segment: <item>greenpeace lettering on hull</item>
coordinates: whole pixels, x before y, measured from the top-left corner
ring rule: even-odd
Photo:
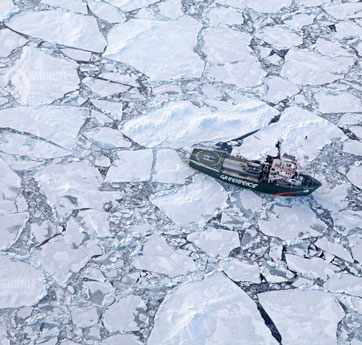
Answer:
[[[220,175],[220,179],[234,183],[238,184],[251,188],[256,188],[256,187],[258,184],[236,178],[231,177],[224,175]]]

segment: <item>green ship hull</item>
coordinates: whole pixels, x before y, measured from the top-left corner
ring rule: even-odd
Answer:
[[[220,180],[242,187],[265,193],[276,195],[301,196],[309,195],[314,191],[321,186],[320,182],[308,175],[298,174],[299,178],[302,182],[299,186],[287,185],[281,186],[276,183],[270,183],[267,178],[244,176],[241,174],[234,171],[231,171],[225,168],[225,159],[234,162],[239,162],[237,158],[231,156],[224,152],[198,148],[195,148],[192,153],[189,160],[189,165],[193,168]]]

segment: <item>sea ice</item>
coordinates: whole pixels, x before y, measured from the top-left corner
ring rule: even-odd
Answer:
[[[326,252],[332,254],[349,262],[353,262],[353,260],[350,254],[347,250],[347,249],[343,247],[340,243],[334,241],[329,237],[324,237],[315,242],[316,246],[322,249]]]
[[[17,213],[13,213],[1,214],[2,210],[0,208],[0,227],[2,234],[0,240],[0,250],[8,249],[15,241],[20,233],[22,228],[27,220],[28,220],[29,216],[27,212]],[[2,206],[1,202],[0,206]]]
[[[2,42],[0,48],[0,56],[3,57],[7,57],[14,49],[19,47],[25,44],[27,41],[26,39],[10,30],[5,28],[5,29],[0,30],[0,41]],[[0,12],[1,14],[1,9]]]
[[[293,48],[288,51],[285,58],[285,62],[280,75],[285,78],[298,85],[303,84],[316,85],[320,85],[325,83],[329,83],[341,78],[348,70],[353,63],[353,58],[343,56],[341,57],[325,56],[317,53],[317,52],[305,49],[297,49]]]
[[[123,133],[138,143],[145,146],[150,147],[158,146],[170,148],[180,148],[193,145],[205,141],[224,141],[236,138],[244,134],[267,125],[270,121],[278,112],[261,101],[243,97],[235,106],[229,102],[209,102],[211,106],[215,107],[217,111],[205,106],[200,108],[187,101],[180,101],[169,103],[163,107],[149,112],[146,116],[142,116],[128,121],[124,124],[120,128]]]
[[[11,82],[14,87],[13,93],[19,96],[20,104],[34,105],[50,103],[59,98],[63,98],[65,94],[78,88],[79,80],[77,70],[78,64],[72,61],[67,61],[63,59],[56,58],[39,49],[28,47],[24,47],[20,59],[16,61],[13,67],[7,70],[4,78],[6,83]]]
[[[187,274],[187,272],[191,272],[195,270],[195,265],[193,260],[187,256],[174,251],[161,236],[155,234],[150,236],[144,246],[142,256],[135,256],[132,261],[132,264],[138,269],[165,274],[171,277],[174,277]]]
[[[323,7],[326,12],[332,16],[338,19],[359,18],[361,17],[362,13],[362,8],[360,3],[358,2],[349,2],[347,3],[335,3],[327,4]]]
[[[193,182],[175,191],[161,192],[151,197],[150,200],[162,211],[178,225],[189,225],[193,223],[203,224],[211,217],[215,214],[216,210],[225,206],[227,194],[218,182],[207,176],[196,175],[193,180]]]
[[[130,141],[125,140],[121,132],[118,131],[118,130],[107,127],[96,127],[88,131],[83,134],[88,140],[104,149],[111,149],[119,147],[130,147],[131,145]]]
[[[161,149],[157,150],[156,157],[156,163],[154,169],[154,173],[152,179],[153,182],[170,183],[183,184],[188,176],[189,176],[195,172],[185,164],[186,163],[182,161],[176,151],[171,149]]]
[[[114,161],[107,174],[105,181],[108,182],[112,182],[116,183],[121,182],[136,182],[149,181],[151,177],[151,170],[153,162],[153,154],[152,150],[138,150],[136,151],[117,151],[118,159]]]
[[[313,15],[302,13],[298,13],[300,14],[297,14],[292,17],[285,20],[285,24],[289,27],[295,30],[301,30],[303,26],[309,25],[313,23],[314,17]]]
[[[99,30],[95,17],[60,11],[43,11],[33,12],[29,11],[14,16],[7,24],[11,29],[27,35],[43,39],[47,41],[72,47],[97,52],[103,52],[107,42]]]
[[[337,185],[333,188],[330,188],[327,182],[322,181],[322,186],[313,194],[316,201],[324,207],[332,212],[337,212],[348,207],[348,203],[347,197],[348,193],[348,189],[352,186],[348,183]]]
[[[115,119],[120,120],[122,119],[122,104],[117,102],[111,102],[102,100],[98,100],[92,99],[92,104],[99,109],[108,115]],[[112,120],[108,119],[108,123]]]
[[[183,3],[178,0],[167,0],[169,1],[164,1],[157,4],[159,10],[161,14],[172,19],[176,19],[183,15],[182,8],[182,4]]]
[[[62,0],[41,0],[42,3],[55,7],[57,7],[65,9],[83,14],[87,14],[87,7],[85,3],[80,0],[68,0],[66,1]]]
[[[111,236],[110,227],[109,229],[108,219],[110,215],[109,213],[99,210],[89,209],[91,210],[83,210],[79,212],[79,216],[82,217],[86,231],[94,236],[101,237],[106,237]]]
[[[75,245],[71,240],[62,236],[57,236],[40,247],[36,249],[36,255],[44,270],[48,272],[61,286],[65,286],[72,274],[80,271],[93,256],[102,254],[101,249],[91,241],[88,241],[84,244],[80,246]]]
[[[356,155],[362,156],[362,142],[360,141],[352,140],[348,140],[344,143],[343,148],[343,150],[344,152]]]
[[[200,77],[204,66],[203,62],[193,50],[197,43],[197,35],[202,26],[194,19],[188,16],[183,16],[175,20],[167,21],[160,21],[145,19],[137,19],[131,20],[123,24],[117,24],[111,29],[108,35],[108,45],[104,57],[112,59],[130,65],[148,76],[153,80],[163,80],[186,77],[189,78],[196,77]]]
[[[352,166],[346,175],[350,182],[359,188],[362,189],[362,165],[358,165],[360,166]]]
[[[266,42],[270,44],[277,49],[286,49],[297,46],[303,43],[303,41],[299,35],[292,31],[286,26],[275,25],[273,26],[267,26],[260,30],[256,32],[255,36]]]
[[[27,263],[20,261],[13,261],[6,255],[0,255],[0,281],[1,285],[0,302],[0,308],[16,308],[24,306],[32,306],[45,296],[46,290],[41,272]]]
[[[335,23],[336,29],[336,31],[337,32],[333,33],[334,37],[342,39],[346,38],[350,38],[361,37],[362,35],[362,27],[356,23],[355,23],[351,21],[342,21],[336,24]]]
[[[324,260],[318,257],[308,258],[304,258],[294,255],[286,254],[286,258],[289,269],[297,273],[301,274],[304,278],[315,279],[320,278],[325,280],[332,276],[338,269],[337,267],[333,265],[328,263]]]
[[[87,115],[87,110],[78,107],[66,106],[36,106],[34,107],[20,107],[4,109],[0,110],[0,127],[8,127],[18,131],[26,132],[48,140],[66,149],[70,149],[74,146],[76,138],[80,128],[85,121]]]
[[[87,77],[82,80],[83,84],[90,88],[92,92],[100,96],[101,97],[106,97],[128,91],[130,88],[129,86],[118,83],[113,82],[96,78]]]
[[[146,7],[158,1],[159,0],[108,0],[109,3],[119,8],[123,11],[127,12],[135,10],[144,7]]]
[[[291,241],[296,238],[302,236],[319,236],[327,227],[322,221],[318,219],[314,213],[309,207],[302,205],[298,206],[286,207],[275,205],[272,212],[269,216],[269,220],[261,220],[259,224],[260,230],[264,233],[270,236],[275,236],[287,241]]]
[[[98,1],[96,0],[87,0],[87,4],[92,12],[101,19],[113,24],[123,22],[125,21],[125,15],[117,8],[105,2]]]
[[[97,308],[92,307],[88,308],[80,307],[76,307],[71,311],[72,317],[72,323],[78,327],[89,327],[93,325],[98,322],[98,317]]]
[[[257,264],[253,264],[239,261],[239,260],[235,258],[231,258],[227,262],[226,260],[221,263],[221,267],[228,277],[235,281],[246,281],[254,283],[260,283],[260,270]]]
[[[253,191],[246,189],[242,189],[238,194],[238,198],[245,209],[253,212],[257,211],[261,209],[263,204],[263,199]]]
[[[221,273],[215,273],[206,277],[201,281],[192,281],[180,285],[167,295],[157,312],[155,320],[155,324],[148,341],[148,345],[185,344],[236,344],[240,345],[261,344],[278,344],[264,323],[254,303],[250,297]]]
[[[78,208],[92,208],[103,211],[103,204],[110,201],[115,201],[121,194],[117,191],[100,191],[99,188],[103,181],[103,179],[97,168],[91,166],[83,160],[78,162],[69,162],[66,164],[50,164],[43,169],[38,171],[35,175],[36,180],[39,182],[41,190],[45,193],[49,201],[53,204],[60,215],[68,215],[72,213],[73,209]]]
[[[142,299],[138,296],[130,295],[119,300],[111,305],[104,313],[103,317],[103,321],[104,325],[108,331],[113,332],[117,332],[137,331],[138,327],[135,318],[138,308],[146,309],[146,306]]]
[[[324,284],[325,288],[331,291],[341,293],[345,293],[356,296],[362,297],[362,278],[355,276],[351,274],[342,272],[331,278]]]
[[[244,18],[242,14],[243,13],[238,12],[234,9],[230,7],[212,7],[206,14],[206,15],[209,20],[210,27],[211,26],[219,26],[236,25],[240,25],[244,23]]]
[[[344,312],[336,302],[333,295],[322,291],[314,290],[307,290],[293,289],[295,290],[273,291],[259,294],[259,301],[273,321],[280,333],[284,344],[310,345],[316,343],[316,339],[323,339],[323,344],[328,345],[337,345],[336,335],[338,323],[344,315]]]
[[[132,335],[128,334],[116,334],[102,340],[102,344],[105,345],[121,345],[119,344],[126,345],[138,345],[140,344],[136,337]]]
[[[74,60],[83,61],[88,61],[91,59],[92,53],[87,51],[77,49],[69,48],[66,48],[62,49],[62,52],[69,57]]]
[[[301,165],[316,158],[320,149],[330,142],[331,138],[339,138],[343,141],[347,138],[341,130],[330,122],[299,107],[294,106],[288,108],[284,112],[279,121],[261,129],[258,133],[245,139],[243,145],[233,149],[233,154],[239,154],[248,158],[253,159],[263,158],[268,154],[275,155],[276,150],[273,144],[283,138],[282,151],[295,155]]]
[[[32,223],[31,226],[31,234],[35,243],[41,243],[46,240],[61,232],[61,227],[58,227],[54,225],[54,224],[47,221],[45,221],[40,224],[36,223]]]
[[[264,100],[272,103],[276,104],[281,101],[296,94],[300,91],[298,87],[289,81],[279,77],[272,76],[268,78],[264,79],[264,83],[267,85],[267,89],[266,93],[263,97]]]
[[[8,18],[10,14],[11,14],[17,10],[18,9],[14,4],[12,0],[2,0],[0,3],[0,21],[2,21]]]
[[[239,234],[237,232],[219,229],[212,228],[208,228],[207,230],[199,232],[193,232],[187,236],[187,240],[193,243],[209,255],[214,256],[222,256],[226,257],[229,255],[230,251],[240,246]]]
[[[356,234],[348,237],[348,239],[352,253],[354,259],[362,263],[362,236],[358,235],[360,234]]]

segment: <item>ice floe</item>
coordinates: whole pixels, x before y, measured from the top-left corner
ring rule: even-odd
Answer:
[[[188,225],[194,223],[202,224],[215,214],[216,210],[224,206],[226,201],[227,195],[221,185],[213,179],[207,176],[198,175],[194,177],[193,182],[175,191],[161,192],[152,196],[150,200],[178,225]]]
[[[327,4],[323,7],[326,12],[332,16],[338,19],[356,18],[360,18],[362,14],[362,10],[361,5],[357,2],[349,2],[347,3],[335,3]]]
[[[108,0],[109,3],[121,9],[121,10],[126,12],[135,10],[141,8],[146,7],[158,1],[159,0]]]
[[[2,235],[0,241],[0,250],[8,249],[15,241],[29,217],[28,212],[16,213],[12,213],[2,214],[0,209],[0,227],[2,230]]]
[[[264,103],[250,98],[243,97],[238,104],[234,105],[230,103],[220,102],[210,102],[210,106],[214,106],[217,110],[204,106],[200,108],[186,101],[172,102],[161,108],[150,112],[147,116],[142,116],[128,121],[120,128],[123,133],[138,143],[145,146],[150,147],[159,146],[171,148],[179,148],[196,144],[205,141],[217,141],[234,139],[244,134],[267,125],[270,121],[278,112]]]
[[[317,52],[306,49],[298,49],[292,48],[287,52],[285,59],[285,63],[282,69],[280,76],[288,79],[298,85],[304,84],[315,85],[319,85],[332,82],[341,78],[348,70],[352,66],[354,58],[350,57],[342,56],[341,57],[325,56],[317,53]]]
[[[336,339],[337,325],[344,315],[342,308],[336,302],[333,295],[317,290],[304,290],[294,289],[296,290],[278,291],[272,291],[259,294],[259,301],[273,321],[281,335],[284,344],[288,344],[309,345],[315,343],[315,339],[323,339],[323,343],[327,345],[337,344]]]
[[[262,29],[256,33],[256,37],[261,39],[270,44],[277,49],[286,49],[300,45],[303,42],[301,37],[299,35],[292,31],[286,26],[280,26],[275,25],[273,26],[267,26]]]
[[[173,78],[184,78],[200,77],[203,69],[204,63],[193,50],[197,43],[197,35],[202,26],[197,21],[187,16],[183,16],[173,21],[158,21],[146,19],[139,19],[131,20],[123,24],[118,24],[112,28],[108,35],[108,45],[104,55],[106,57],[130,65],[148,76],[153,80],[163,80]],[[177,40],[176,46],[172,41]]]
[[[63,59],[56,58],[39,49],[24,47],[20,59],[16,61],[13,67],[9,69],[4,78],[6,83],[11,82],[14,87],[14,91],[12,91],[15,95],[19,95],[20,104],[36,105],[50,103],[59,98],[63,98],[66,93],[77,89],[79,84],[79,80],[77,72],[78,65],[72,61],[66,61]]]
[[[184,162],[180,158],[176,151],[169,149],[161,149],[157,150],[156,157],[156,163],[154,168],[154,172],[152,177],[152,181],[157,182],[166,183],[170,183],[183,184],[188,176],[189,176],[195,172]]]
[[[259,224],[260,230],[267,235],[281,238],[282,240],[289,241],[301,236],[305,237],[308,236],[319,236],[327,227],[322,221],[318,219],[314,213],[309,207],[302,205],[299,206],[285,207],[277,205],[273,207],[272,213],[269,214],[269,220],[261,220]]]
[[[279,77],[272,76],[263,80],[266,85],[267,89],[266,93],[263,97],[263,99],[269,102],[276,104],[281,101],[296,94],[300,91],[298,87],[294,84],[289,81]]]
[[[362,263],[362,236],[358,235],[359,234],[356,234],[349,236],[348,239],[351,249],[353,257],[357,261]]]
[[[33,267],[29,264],[21,261],[11,260],[7,255],[0,255],[0,281],[1,285],[0,302],[0,308],[16,308],[24,306],[30,306],[35,304],[46,295],[46,290],[44,282],[44,278],[41,272]]]
[[[313,279],[321,278],[321,279],[325,280],[334,275],[334,273],[339,269],[333,265],[318,257],[308,258],[304,258],[294,255],[286,254],[287,265],[290,270],[294,271],[299,274],[306,278]]]
[[[119,147],[130,147],[131,145],[130,141],[125,140],[121,132],[118,131],[118,130],[107,127],[97,127],[88,131],[83,134],[88,140],[104,149],[111,149]]]
[[[352,112],[359,112],[362,108],[362,104],[360,99],[353,95],[349,93],[339,93],[332,90],[322,89],[317,93],[315,97],[318,102],[320,111],[326,113]]]
[[[345,142],[343,146],[343,150],[344,152],[356,155],[362,156],[362,142],[360,141],[353,140],[349,140]]]
[[[65,1],[61,0],[41,0],[41,3],[49,5],[55,7],[57,7],[84,14],[87,14],[87,7],[85,3],[80,0],[69,0]]]
[[[0,4],[0,20],[3,20],[8,18],[10,14],[11,14],[17,10],[19,9],[15,6],[13,1],[11,0],[2,0]]]
[[[98,317],[97,308],[92,307],[88,308],[81,307],[77,307],[73,309],[71,313],[72,317],[72,322],[78,327],[89,327],[93,325],[98,322]]]
[[[243,145],[233,149],[233,154],[239,154],[248,158],[253,159],[261,158],[266,156],[266,154],[271,154],[275,155],[275,149],[273,143],[276,143],[279,139],[283,139],[282,150],[284,152],[291,153],[296,156],[301,165],[316,158],[320,150],[334,138],[347,139],[341,130],[328,121],[301,108],[294,106],[288,108],[283,114],[278,122],[270,125],[262,129],[256,134],[245,139]]]
[[[140,344],[136,337],[132,335],[128,334],[116,334],[102,340],[102,344],[107,345],[121,345],[119,344],[126,345],[138,345]]]
[[[240,246],[239,236],[237,232],[219,229],[212,228],[208,228],[207,230],[200,232],[193,232],[187,236],[187,240],[193,242],[197,246],[204,251],[209,255],[214,256],[222,256],[226,257],[229,255],[230,251]]]
[[[230,258],[230,260],[226,260],[221,263],[221,266],[223,270],[229,278],[235,281],[245,281],[255,283],[260,283],[260,270],[257,264],[253,264],[248,262],[242,262],[235,258]]]
[[[87,0],[87,4],[92,12],[97,16],[102,19],[114,24],[117,23],[124,22],[125,20],[125,15],[117,8],[105,2],[103,2],[95,0]]]
[[[136,182],[149,181],[151,177],[151,170],[153,162],[153,154],[152,150],[138,150],[136,151],[120,151],[117,153],[118,159],[114,161],[107,174],[105,181],[108,182]]]
[[[81,126],[85,121],[87,115],[87,110],[78,107],[64,106],[37,106],[35,107],[20,107],[4,109],[0,110],[0,127],[7,127],[19,131],[26,132],[50,141],[67,149],[71,149],[75,144],[77,135]]]
[[[182,3],[178,0],[170,0],[162,2],[161,2],[157,4],[159,10],[161,14],[172,19],[176,19],[181,16],[183,15],[182,8]]]
[[[348,273],[340,273],[328,280],[324,285],[327,290],[339,293],[345,293],[356,296],[362,297],[362,278],[353,275]]]
[[[133,257],[132,263],[136,268],[153,272],[165,274],[171,277],[179,276],[195,270],[195,264],[191,257],[186,256],[186,253],[182,254],[173,250],[161,236],[155,234],[149,237],[143,248],[142,255]]]
[[[120,331],[118,332],[137,331],[138,327],[135,318],[137,311],[137,309],[141,308],[145,309],[145,304],[142,299],[138,296],[131,295],[126,297],[122,298],[110,306],[105,312],[103,316],[103,322],[107,330],[113,332]]]
[[[362,165],[358,165],[360,166],[352,166],[346,175],[350,182],[360,189],[362,189]]]
[[[11,29],[21,33],[55,43],[71,47],[97,52],[103,52],[107,42],[100,32],[95,17],[82,15],[60,11],[41,11],[35,12],[27,11],[12,17],[7,24]]]
[[[328,237],[324,237],[315,242],[316,246],[322,249],[326,252],[332,254],[349,262],[353,262],[353,260],[350,254],[347,249],[343,247],[340,243],[336,242],[332,239]]]
[[[166,296],[157,313],[154,327],[148,341],[149,345],[182,344],[194,344],[211,343],[220,344],[226,342],[232,344],[278,344],[264,323],[254,303],[250,297],[221,273],[215,273],[206,277],[201,281],[196,281],[185,283],[179,286]]]
[[[21,36],[8,29],[3,29],[1,30],[0,31],[0,40],[2,43],[0,49],[0,56],[3,57],[7,57],[14,49],[19,47],[23,45],[27,42],[27,40]]]
[[[212,7],[206,14],[207,17],[211,26],[219,26],[236,25],[240,25],[244,23],[244,19],[243,14],[230,7]]]

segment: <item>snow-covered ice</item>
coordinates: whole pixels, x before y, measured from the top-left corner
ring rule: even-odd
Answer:
[[[279,206],[275,206],[269,215],[269,219],[260,221],[259,225],[262,232],[270,236],[275,236],[287,241],[291,241],[296,238],[302,236],[302,237],[309,236],[320,236],[327,226],[322,221],[318,219],[312,210],[306,206],[302,205],[300,206],[287,207]]]
[[[3,57],[7,57],[14,49],[19,47],[25,44],[27,41],[25,38],[19,35],[8,29],[2,29],[0,32],[0,40],[2,43],[0,49],[0,56]]]
[[[216,141],[233,139],[241,135],[260,128],[266,125],[277,113],[274,109],[259,101],[244,97],[240,101],[240,103],[234,105],[229,103],[215,102],[210,102],[210,106],[215,106],[218,110],[214,110],[208,107],[197,107],[189,102],[185,101],[173,102],[159,109],[154,110],[146,116],[136,118],[128,121],[121,127],[121,131],[139,144],[149,147],[157,146],[177,148],[190,146],[198,142],[215,140]]]
[[[194,223],[203,224],[211,217],[215,214],[216,210],[225,206],[226,199],[227,195],[219,183],[209,177],[198,175],[193,178],[193,182],[175,191],[171,191],[166,194],[162,193],[153,196],[150,200],[178,225],[188,225]]]
[[[184,283],[166,296],[157,313],[154,327],[148,341],[149,345],[214,343],[219,344],[226,342],[232,344],[277,344],[263,320],[251,298],[221,273],[215,273],[199,281]]]
[[[125,139],[121,132],[117,130],[107,127],[95,128],[88,131],[83,134],[88,140],[104,149],[111,149],[119,147],[130,147],[131,143]]]
[[[317,290],[306,290],[294,289],[296,290],[278,291],[272,291],[260,294],[259,299],[261,304],[264,308],[275,324],[280,333],[285,344],[292,344],[309,345],[315,343],[316,339],[323,339],[323,344],[333,345],[337,343],[336,339],[337,325],[344,315],[342,308],[337,303],[333,295]]]
[[[71,47],[97,52],[103,52],[107,42],[100,32],[95,18],[93,17],[67,12],[51,10],[52,11],[25,12],[12,17],[7,24],[11,29],[21,33],[55,43]]]
[[[153,235],[148,238],[146,243],[143,248],[142,255],[133,257],[132,263],[136,268],[153,272],[165,274],[171,277],[182,275],[195,270],[195,265],[193,260],[185,254],[182,254],[174,251],[160,235]]]
[[[351,168],[346,175],[350,182],[359,188],[362,189],[362,165],[358,165],[360,166],[352,166]]]
[[[258,265],[246,262],[242,262],[234,258],[229,259],[231,260],[226,260],[221,263],[221,266],[223,270],[230,279],[237,281],[246,281],[254,283],[260,283],[260,270]]]
[[[138,296],[131,295],[120,299],[109,307],[103,316],[103,323],[108,331],[113,332],[120,331],[118,332],[135,331],[139,329],[135,320],[135,314],[137,313],[137,309],[141,308],[145,309],[145,304],[142,299]]]
[[[153,154],[152,150],[139,150],[137,151],[120,151],[117,153],[118,159],[114,161],[107,174],[106,181],[109,182],[134,182],[149,181],[151,176],[151,171],[153,160]]]
[[[48,104],[59,98],[63,98],[65,94],[77,89],[79,84],[79,80],[77,70],[77,64],[72,61],[65,61],[61,59],[53,57],[44,51],[28,47],[24,47],[20,59],[16,61],[15,65],[9,69],[5,77],[6,83],[11,82],[14,87],[13,93],[15,97],[19,94],[19,100],[21,104],[33,105],[44,104]]]
[[[331,278],[326,282],[324,286],[327,290],[335,292],[346,293],[355,296],[362,297],[362,277],[357,277],[348,273],[341,273]]]
[[[108,58],[125,63],[142,72],[154,80],[161,80],[186,77],[184,78],[200,77],[202,72],[204,63],[193,50],[197,43],[197,35],[202,26],[197,21],[187,16],[183,16],[173,21],[158,21],[146,19],[139,19],[131,20],[123,24],[118,24],[112,28],[108,36],[108,45],[104,55]],[[177,44],[173,44],[172,39],[177,41]]]
[[[219,229],[210,228],[206,230],[201,232],[194,232],[187,236],[187,240],[192,242],[198,247],[204,251],[208,254],[212,256],[222,256],[227,257],[232,249],[234,249],[240,246],[240,242],[238,233],[236,232]]]
[[[256,37],[257,37],[272,45],[278,49],[287,49],[302,44],[303,41],[299,35],[292,31],[288,27],[276,26],[267,26],[260,31],[256,33]]]

